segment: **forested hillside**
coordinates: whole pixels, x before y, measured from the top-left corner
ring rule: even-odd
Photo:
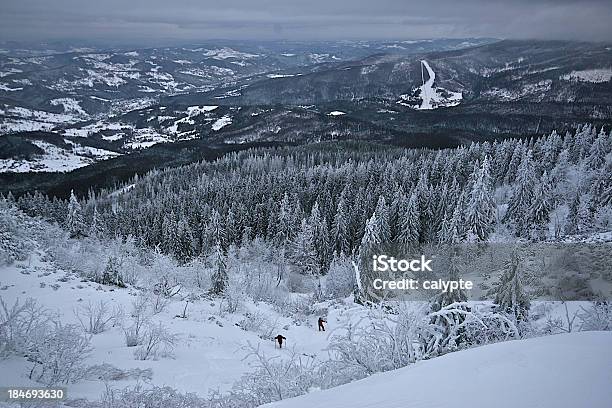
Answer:
[[[311,253],[313,265],[304,266],[325,274],[335,254],[352,255],[365,240],[374,237],[381,242],[412,243],[505,242],[520,239],[535,241],[558,240],[568,236],[610,231],[612,221],[612,132],[586,125],[562,136],[555,133],[533,140],[508,140],[437,151],[408,150],[357,143],[343,144],[326,143],[304,147],[247,151],[228,155],[213,162],[203,162],[165,171],[154,171],[138,178],[118,191],[92,195],[78,200],[73,196],[68,204],[36,195],[25,195],[18,200],[20,207],[30,214],[40,214],[63,223],[68,213],[68,227],[73,234],[130,237],[147,246],[157,248],[183,262],[208,253],[218,244],[225,252],[231,246],[256,238],[264,239],[299,264],[306,262],[304,256]]]

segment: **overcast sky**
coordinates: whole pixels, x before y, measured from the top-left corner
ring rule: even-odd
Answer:
[[[566,39],[612,41],[612,1],[608,0],[372,0],[98,0],[0,0],[0,40],[47,40],[70,39],[138,43],[147,43],[217,39],[288,39],[292,40],[383,39],[400,39],[478,37]]]

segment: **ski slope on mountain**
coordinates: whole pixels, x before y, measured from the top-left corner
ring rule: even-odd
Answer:
[[[308,408],[315,407],[338,408],[370,408],[375,407],[394,408],[497,407],[519,408],[528,407],[574,408],[578,407],[601,408],[612,406],[612,332],[579,332],[489,345],[450,354],[393,371],[375,375],[340,387],[266,405],[267,408]]]
[[[423,110],[428,109],[433,109],[432,101],[436,95],[435,90],[433,86],[435,79],[435,73],[430,66],[426,60],[421,60],[422,67],[420,68],[426,67],[428,74],[428,81],[424,82],[421,88],[421,93],[422,103],[419,109]]]
[[[462,100],[462,93],[453,91],[440,87],[434,86],[436,75],[434,71],[426,60],[421,60],[420,62],[422,81],[422,85],[414,89],[412,94],[406,94],[400,95],[400,99],[397,103],[411,108],[417,110],[433,110],[442,107],[448,107],[457,106]],[[425,69],[427,72],[427,80],[425,80]]]

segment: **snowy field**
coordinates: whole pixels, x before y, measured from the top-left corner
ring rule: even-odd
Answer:
[[[581,332],[494,344],[453,353],[391,372],[376,374],[368,378],[325,391],[318,391],[291,399],[264,405],[268,408],[308,408],[315,407],[338,408],[370,408],[374,407],[397,408],[495,407],[500,408],[536,407],[541,408],[574,408],[578,407],[607,408],[612,402],[612,348],[612,332]]]
[[[364,327],[370,325],[372,316],[364,306],[355,305],[350,299],[340,302],[324,302],[316,305],[327,313],[328,332],[316,331],[316,313],[300,320],[282,316],[267,303],[246,302],[236,313],[224,313],[219,299],[198,300],[187,304],[186,318],[181,318],[186,304],[179,295],[172,299],[162,310],[151,317],[152,323],[164,325],[178,339],[172,351],[144,361],[135,358],[134,349],[126,346],[123,329],[129,318],[129,312],[141,293],[140,289],[109,286],[83,280],[75,274],[59,269],[40,251],[29,260],[0,268],[0,297],[9,306],[19,299],[33,298],[48,311],[59,316],[63,324],[78,324],[83,306],[104,302],[118,317],[108,324],[108,330],[91,336],[93,351],[86,364],[97,368],[78,382],[68,386],[70,398],[99,399],[107,386],[118,389],[139,384],[146,386],[169,386],[183,393],[194,393],[204,397],[211,391],[228,392],[243,374],[253,371],[252,345],[271,359],[289,359],[296,353],[306,362],[323,361],[329,358],[330,335],[341,334],[348,323]],[[608,346],[612,337],[609,333],[573,333],[569,335],[517,341],[478,348],[425,361],[399,371],[383,374],[325,392],[315,391],[305,396],[270,406],[287,407],[398,407],[422,406],[443,407],[454,402],[462,406],[492,406],[502,391],[501,380],[513,381],[512,387],[529,386],[527,393],[519,393],[512,402],[502,397],[503,406],[523,406],[536,398],[545,407],[578,406],[571,404],[583,398],[580,393],[572,394],[572,383],[577,390],[585,389],[581,384],[589,373],[602,384],[611,380],[612,355]],[[14,356],[0,361],[0,384],[16,386],[35,386],[40,385],[27,377],[32,363]],[[533,311],[541,316],[541,322],[552,316],[562,318],[565,313],[565,305],[560,302],[534,302]],[[277,330],[264,335],[266,326],[243,330],[244,320],[262,314]],[[593,403],[591,407],[605,406],[605,392],[589,393]],[[111,366],[123,373],[119,380],[100,379]],[[282,351],[268,338],[279,333],[288,339]],[[570,302],[567,307],[572,314],[589,302]],[[470,388],[486,389],[478,400],[473,398],[477,391]],[[551,393],[557,386],[571,396],[558,392],[553,399]],[[439,384],[446,384],[444,393],[435,392]],[[591,382],[595,390],[604,390],[595,383]],[[423,304],[415,303],[411,308],[418,309]],[[411,384],[408,389],[400,385]]]
[[[178,296],[151,319],[154,324],[161,323],[177,336],[177,343],[172,352],[152,360],[136,360],[133,349],[126,346],[121,323],[129,321],[129,312],[141,291],[134,288],[118,288],[85,281],[74,274],[57,269],[52,263],[41,260],[40,252],[27,261],[8,267],[0,267],[0,297],[9,307],[17,300],[35,299],[50,312],[59,315],[63,324],[80,324],[77,316],[81,307],[90,303],[96,305],[101,301],[106,302],[111,310],[122,310],[127,314],[109,325],[108,330],[92,336],[93,353],[87,361],[88,365],[109,364],[127,373],[139,370],[151,370],[152,374],[133,375],[133,378],[105,382],[95,377],[96,373],[68,387],[71,398],[98,399],[107,385],[117,389],[140,384],[172,387],[182,392],[195,393],[205,397],[212,390],[227,391],[244,373],[252,371],[249,343],[271,358],[287,358],[294,351],[307,359],[327,359],[328,334],[334,331],[320,332],[316,329],[317,316],[313,315],[302,321],[282,316],[265,303],[248,303],[236,313],[223,313],[219,299],[203,300],[189,303],[185,318],[180,318],[186,305]],[[12,357],[0,361],[0,384],[16,386],[37,386],[41,385],[27,378],[31,364],[22,358]],[[271,339],[262,339],[260,334],[269,328],[253,328],[261,332],[243,330],[239,326],[247,318],[264,313],[277,329],[272,335],[281,334],[287,338],[286,349],[280,350]],[[359,320],[366,314],[362,307],[338,305],[329,309],[327,319],[331,328],[347,320]]]

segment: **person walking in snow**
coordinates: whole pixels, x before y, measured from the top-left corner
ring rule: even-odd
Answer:
[[[282,348],[283,340],[286,340],[286,337],[285,337],[280,334],[275,337],[276,342],[279,344],[279,348],[283,349]]]
[[[318,320],[318,330],[321,331],[325,331],[324,323],[328,323],[324,319],[320,317]]]

